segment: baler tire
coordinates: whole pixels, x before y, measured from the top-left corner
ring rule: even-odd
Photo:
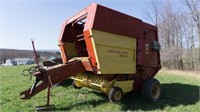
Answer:
[[[78,87],[75,82],[75,79],[72,83],[72,86],[76,89],[81,89],[83,87]]]
[[[146,81],[143,86],[142,91],[142,96],[143,100],[153,102],[158,102],[160,100],[162,93],[162,88],[159,81],[156,79],[152,78],[152,79]]]
[[[121,101],[121,100],[123,96],[123,92],[121,88],[117,87],[113,87],[110,91],[108,96],[111,103],[112,102],[117,102]],[[117,97],[118,97],[118,98],[117,99]]]

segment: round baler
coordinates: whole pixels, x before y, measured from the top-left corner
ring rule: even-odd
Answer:
[[[157,27],[151,25],[143,22],[139,19],[130,16],[113,10],[94,3],[69,19],[64,23],[62,31],[59,40],[59,44],[61,51],[63,63],[66,63],[72,60],[81,60],[86,70],[85,72],[79,73],[71,77],[74,81],[73,85],[79,88],[83,87],[87,87],[104,92],[108,95],[110,101],[119,101],[125,93],[135,90],[141,92],[145,99],[153,101],[157,101],[160,97],[161,93],[161,89],[160,84],[157,80],[153,78],[160,69],[161,68],[160,61],[160,56],[159,54],[160,46],[158,42]]]
[[[161,68],[159,51],[160,49],[160,45],[158,41],[158,34],[157,27],[146,23],[139,19],[133,17],[97,4],[93,3],[70,18],[63,24],[61,33],[59,37],[59,46],[62,60],[62,64],[56,65],[48,68],[42,71],[40,70],[33,75],[43,83],[34,88],[34,91],[30,89],[22,92],[21,95],[25,95],[24,99],[30,98],[46,88],[69,78],[73,78],[73,86],[77,89],[84,87],[88,87],[102,92],[106,94],[111,102],[115,102],[120,101],[123,95],[134,90],[140,92],[145,100],[155,102],[160,99],[162,89],[160,83],[154,77]]]

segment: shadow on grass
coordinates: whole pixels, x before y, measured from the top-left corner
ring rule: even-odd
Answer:
[[[64,86],[62,87],[67,87],[72,85],[73,79],[66,79],[68,80],[64,80],[58,85]]]
[[[199,101],[199,86],[182,84],[178,83],[165,83],[167,84],[162,84],[162,97],[160,101],[155,103],[146,102],[142,100],[141,95],[136,94],[134,93],[126,95],[124,99],[122,101],[121,106],[122,111],[129,110],[137,110],[139,109],[145,111],[149,111],[157,109],[161,109],[161,110],[165,108],[166,106],[175,107],[179,105],[183,105],[185,106],[194,104]]]
[[[162,84],[162,91],[163,91],[161,100],[160,101],[156,103],[152,103],[143,101],[141,95],[135,92],[130,93],[124,96],[123,100],[119,103],[118,103],[121,107],[121,111],[125,111],[130,110],[135,111],[139,110],[148,111],[152,111],[158,109],[163,109],[167,106],[174,107],[181,105],[183,105],[185,106],[194,104],[199,101],[199,86],[182,84],[178,83],[165,83],[167,84]],[[88,101],[74,104],[69,107],[59,108],[55,110],[70,110],[77,107],[85,104],[95,107],[104,103],[109,102],[107,96],[104,94],[97,92],[93,91],[95,92],[91,92],[91,93],[98,95],[102,97],[102,100],[100,100],[96,101],[95,99],[93,100]]]

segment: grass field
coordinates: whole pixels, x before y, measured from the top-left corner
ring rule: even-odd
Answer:
[[[74,89],[70,84],[72,80],[68,80],[68,83],[65,84],[65,86],[58,86],[53,88],[52,97],[52,104],[55,104],[56,108],[56,111],[115,111],[113,112],[120,111],[177,111],[200,112],[199,90],[200,84],[200,74],[191,72],[171,71],[161,70],[156,77],[162,84],[163,89],[163,93],[161,101],[157,103],[149,103],[142,100],[140,95],[136,93],[132,93],[125,95],[123,100],[118,103],[109,103],[107,96],[101,93],[91,89],[83,88],[79,90]],[[26,100],[24,101],[19,99],[19,93],[32,85],[33,81],[29,81],[29,77],[24,77],[26,76],[19,75],[23,69],[30,67],[31,66],[14,66],[12,67],[0,67],[0,112],[12,111],[34,111],[36,106],[40,106],[45,104],[46,100],[46,90],[40,93],[34,97],[30,100]]]

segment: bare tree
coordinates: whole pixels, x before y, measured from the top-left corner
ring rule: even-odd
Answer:
[[[147,4],[149,5],[149,7],[145,7],[143,12],[145,13],[145,17],[150,20],[150,22],[156,26],[158,25],[159,17],[160,13],[159,13],[161,8],[162,0],[157,1],[159,0],[151,0],[151,4]],[[150,7],[151,10],[149,10]]]
[[[157,26],[159,31],[158,33],[160,40],[159,38],[162,47],[161,52],[161,58],[163,66],[164,66],[170,69],[192,70],[197,70],[198,67],[200,70],[200,44],[199,47],[199,56],[197,54],[197,46],[200,42],[199,32],[199,5],[196,5],[200,3],[200,1],[189,0],[185,0],[185,2],[184,2],[188,8],[186,11],[180,8],[175,4],[170,1],[164,1],[152,0],[150,5],[149,3],[147,7],[146,7],[144,11],[145,15],[150,22]],[[190,14],[186,13],[189,9]],[[198,57],[199,57],[199,61],[198,62]],[[183,1],[178,1],[181,2]]]
[[[197,32],[199,40],[199,55],[198,60],[200,64],[200,1],[198,0],[184,0],[185,5],[187,6],[190,12],[192,18],[195,23],[197,28]]]

